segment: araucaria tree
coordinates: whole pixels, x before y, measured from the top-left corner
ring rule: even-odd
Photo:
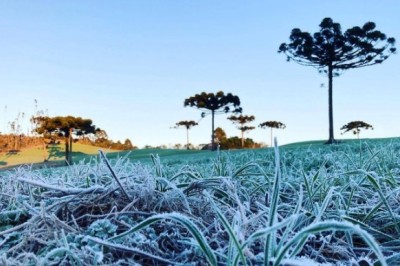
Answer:
[[[315,67],[321,72],[327,74],[328,78],[329,130],[329,138],[327,143],[331,144],[336,142],[334,138],[332,93],[333,83],[333,77],[338,76],[345,70],[379,64],[386,60],[392,54],[396,51],[394,38],[389,38],[383,33],[375,29],[376,25],[372,22],[367,22],[361,27],[357,26],[349,29],[342,33],[341,26],[339,23],[334,23],[331,18],[324,18],[319,26],[320,30],[312,35],[297,28],[293,29],[290,36],[290,42],[281,44],[278,52],[283,53],[287,56],[288,61],[292,60],[302,65]]]
[[[211,149],[215,151],[214,128],[214,118],[216,114],[225,113],[241,113],[242,109],[240,106],[240,100],[238,96],[233,95],[229,93],[225,95],[221,90],[215,94],[203,92],[195,95],[184,100],[184,106],[194,107],[199,109],[206,110],[200,114],[204,117],[209,114],[211,114],[212,124],[211,145]]]
[[[343,126],[342,126],[341,130],[345,130],[341,133],[343,134],[349,131],[352,131],[354,135],[357,135],[357,139],[359,139],[359,134],[362,128],[367,129],[365,130],[372,129],[373,131],[373,126],[365,122],[361,121],[352,121]]]
[[[273,128],[280,129],[285,129],[286,127],[287,126],[283,123],[278,121],[265,121],[267,122],[260,123],[259,126],[261,128],[265,128],[269,127],[271,129],[270,136],[271,140],[270,144],[272,148],[273,142]]]
[[[65,159],[68,164],[72,164],[72,135],[84,135],[92,133],[96,133],[96,128],[92,123],[92,119],[84,119],[80,117],[66,116],[59,116],[53,117],[41,116],[32,118],[36,125],[37,126],[35,130],[38,133],[47,136],[54,134],[61,134],[65,139]]]
[[[187,144],[186,146],[189,151],[189,129],[193,127],[194,126],[198,125],[198,123],[192,120],[188,121],[180,121],[176,123],[177,128],[178,127],[183,126],[186,128],[187,138]]]
[[[244,133],[251,130],[255,129],[255,127],[251,126],[246,126],[245,124],[249,123],[253,121],[254,121],[255,118],[252,114],[251,116],[243,115],[235,116],[233,115],[227,118],[233,122],[233,123],[237,125],[237,127],[241,132],[241,146],[243,149],[244,145]]]

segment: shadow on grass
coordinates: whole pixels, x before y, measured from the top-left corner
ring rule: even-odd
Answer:
[[[65,150],[60,147],[60,145],[48,145],[47,152],[48,154],[47,161],[49,161],[64,160],[65,158]],[[78,152],[72,151],[72,154],[71,154],[73,161],[78,161],[90,156],[91,155],[82,152]]]
[[[47,149],[48,153],[48,157],[47,160],[62,158],[65,156],[65,152],[57,145],[49,145]]]

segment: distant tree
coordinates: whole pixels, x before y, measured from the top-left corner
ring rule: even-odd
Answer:
[[[65,159],[68,164],[72,164],[72,135],[75,134],[90,134],[96,132],[96,128],[92,123],[92,119],[84,119],[80,117],[66,116],[61,116],[51,117],[44,116],[40,117],[34,117],[32,118],[36,126],[35,131],[39,134],[50,136],[52,134],[60,134],[64,137],[65,141]]]
[[[271,148],[273,145],[273,128],[280,129],[285,129],[286,127],[287,126],[283,123],[278,121],[265,121],[267,122],[260,123],[259,126],[261,128],[265,128],[269,127],[271,129],[270,134],[271,141],[270,142]]]
[[[123,148],[125,150],[131,150],[136,148],[132,143],[130,139],[128,138],[124,141]]]
[[[240,106],[240,100],[238,96],[233,95],[229,93],[225,95],[221,90],[215,94],[203,92],[195,95],[184,100],[184,106],[196,107],[196,108],[205,110],[207,111],[202,112],[202,118],[211,113],[212,121],[212,127],[211,144],[212,150],[215,150],[214,135],[214,115],[221,113],[230,113],[228,112],[237,113],[241,113],[242,109]]]
[[[332,93],[333,83],[333,77],[338,76],[345,70],[379,64],[386,60],[392,54],[396,51],[395,44],[395,38],[389,38],[384,34],[377,30],[375,30],[376,26],[374,22],[367,22],[361,27],[356,26],[347,30],[342,34],[340,23],[334,23],[331,18],[324,18],[319,26],[320,30],[312,35],[297,28],[293,29],[290,36],[290,43],[282,43],[279,48],[278,52],[283,53],[287,56],[288,61],[292,60],[302,65],[316,67],[320,72],[328,75],[329,86],[328,90],[329,114],[329,138],[327,143],[331,144],[336,142],[334,138]]]
[[[244,147],[245,148],[257,148],[261,146],[260,144],[253,141],[254,140],[250,138],[246,138],[244,141],[244,146],[242,146],[242,141],[240,137],[235,136],[233,137],[225,138],[225,139],[221,141],[220,146],[221,149],[240,149]]]
[[[167,149],[168,148],[167,145],[163,144],[158,146],[154,147],[157,149]]]
[[[182,145],[179,143],[178,143],[174,145],[174,148],[177,149],[181,149]]]
[[[215,137],[218,141],[220,143],[227,138],[225,131],[222,128],[218,127],[217,127],[214,132],[214,135]]]
[[[255,118],[252,114],[251,116],[245,115],[241,115],[237,116],[231,115],[233,116],[228,117],[228,120],[232,121],[237,127],[241,132],[241,147],[244,147],[244,133],[248,131],[253,130],[256,128],[252,126],[246,126],[245,124],[252,122]]]
[[[187,146],[186,144],[187,149],[190,149],[189,142],[189,129],[193,127],[194,126],[198,125],[198,123],[192,120],[188,121],[180,121],[176,123],[176,127],[184,126],[186,128],[187,142]]]
[[[95,134],[95,138],[98,139],[108,139],[108,135],[106,131],[102,129],[98,128],[97,128],[94,133]]]
[[[374,130],[373,126],[365,122],[361,121],[352,121],[343,126],[342,126],[341,130],[343,130],[345,131],[341,133],[343,134],[349,131],[352,131],[354,135],[357,135],[357,139],[359,139],[359,134],[362,128],[366,129],[366,130],[370,129]]]

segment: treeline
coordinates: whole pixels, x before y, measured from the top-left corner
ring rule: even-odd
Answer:
[[[28,137],[22,134],[18,135],[14,134],[0,134],[0,152],[16,152],[22,149],[41,145],[43,144],[43,138],[39,137]]]
[[[12,134],[0,134],[0,153],[18,152],[23,149],[40,146],[46,146],[54,144],[61,144],[64,139],[61,137],[57,137],[53,136],[50,138],[45,138],[38,136],[27,136],[23,134],[18,135]],[[80,137],[73,140],[76,143],[80,143],[93,146],[110,149],[119,150],[131,150],[136,148],[128,138],[123,143],[120,141],[115,142],[106,138],[100,138],[92,139],[88,137]]]
[[[236,136],[232,137],[231,137],[220,140],[222,141],[218,144],[220,145],[220,149],[232,149],[251,148],[259,148],[263,146],[259,143],[253,141],[253,139],[249,138],[245,138],[242,147],[242,139]]]
[[[126,139],[123,143],[119,140],[115,142],[106,138],[97,138],[93,140],[87,137],[83,137],[85,138],[78,139],[77,142],[103,148],[118,150],[128,150],[137,149],[137,147],[133,145],[130,139]]]
[[[252,148],[258,148],[262,147],[262,144],[253,141],[253,139],[249,138],[242,139],[236,136],[232,137],[227,137],[226,133],[225,132],[222,128],[218,127],[214,131],[216,142],[220,149],[231,149]],[[210,147],[204,147],[207,149]]]

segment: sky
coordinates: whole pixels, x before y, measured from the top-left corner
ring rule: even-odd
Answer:
[[[280,43],[288,42],[291,29],[296,28],[313,33],[319,30],[318,25],[326,16],[341,24],[343,30],[372,21],[376,23],[378,30],[400,41],[400,0],[338,0],[334,1],[308,0],[275,1],[199,0],[149,0],[87,1],[1,0],[0,8],[0,132],[9,132],[9,123],[23,113],[23,131],[29,133],[29,119],[38,109],[50,116],[78,116],[92,119],[95,125],[105,130],[111,139],[124,141],[128,137],[136,147],[186,144],[186,129],[173,129],[176,122],[183,120],[199,121],[199,125],[189,131],[190,142],[196,145],[210,142],[211,116],[201,119],[201,110],[183,105],[185,99],[198,93],[223,91],[239,96],[244,115],[255,115],[255,121],[251,124],[257,128],[244,135],[255,141],[270,144],[270,131],[256,127],[264,121],[277,120],[286,124],[286,129],[273,131],[280,144],[311,140],[328,139],[328,100],[327,77],[318,73],[317,69],[286,61],[285,55],[277,53]],[[347,71],[333,80],[333,101],[335,137],[339,139],[354,138],[351,133],[341,135],[340,127],[351,121],[361,120],[373,125],[375,130],[361,131],[361,138],[399,137],[400,133],[399,78],[400,54],[395,54],[382,64]],[[224,129],[228,136],[240,136],[240,131],[223,115],[216,116],[215,125]]]

